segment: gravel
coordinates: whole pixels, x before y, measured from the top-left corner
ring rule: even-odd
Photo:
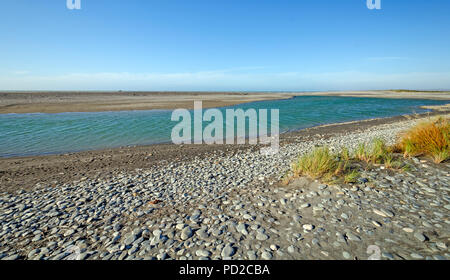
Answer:
[[[450,229],[449,213],[450,197],[450,167],[448,163],[437,165],[417,159],[405,159],[412,168],[404,173],[375,166],[361,172],[363,180],[347,185],[328,185],[304,179],[294,180],[288,187],[277,184],[297,156],[310,150],[315,146],[326,145],[335,151],[345,146],[352,150],[361,142],[381,137],[392,145],[397,134],[415,122],[404,121],[374,127],[364,131],[338,135],[325,139],[319,135],[315,139],[282,145],[278,154],[269,157],[251,149],[228,154],[222,152],[184,162],[162,162],[159,166],[139,170],[138,174],[116,173],[107,179],[85,178],[81,180],[49,186],[38,184],[32,190],[13,193],[0,193],[0,259],[119,259],[265,259],[367,259],[372,256],[382,259],[449,259],[448,240]],[[376,246],[380,252],[367,253],[370,245]]]

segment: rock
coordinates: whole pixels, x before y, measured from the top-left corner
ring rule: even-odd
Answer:
[[[131,245],[136,239],[136,235],[132,234],[129,235],[129,236],[125,238],[123,244],[127,246]]]
[[[372,221],[372,225],[373,224],[378,227],[381,227],[382,225],[382,224],[376,221]]]
[[[191,228],[188,226],[189,227],[185,227],[182,231],[181,234],[181,238],[182,240],[186,240],[193,236],[193,232]]]
[[[253,251],[249,251],[248,250],[247,255],[250,261],[251,260],[256,260],[257,258],[256,253]]]
[[[342,254],[345,259],[350,259],[351,257],[351,255],[347,252],[345,251],[344,250]]]
[[[263,233],[259,232],[258,232],[256,236],[256,239],[260,241],[264,241],[270,238],[269,237],[269,236]]]
[[[385,217],[393,217],[394,215],[394,213],[393,212],[386,209],[373,209],[373,212],[378,215]]]
[[[414,235],[415,238],[420,241],[423,242],[427,240],[426,236],[423,233],[419,232],[415,232]]]
[[[414,230],[410,228],[406,227],[402,229],[404,231],[408,233],[412,233]]]
[[[441,248],[442,250],[446,250],[447,249],[447,245],[443,242],[436,242],[437,247]]]
[[[221,255],[223,258],[227,258],[233,256],[235,253],[235,249],[230,245],[225,246],[222,250]]]
[[[264,260],[271,260],[273,257],[273,255],[269,252],[266,251],[262,253],[261,256]]]
[[[411,256],[412,258],[417,259],[422,259],[425,258],[421,255],[416,253],[412,253]]]
[[[314,226],[310,224],[305,224],[302,226],[304,230],[310,231],[314,229]]]
[[[352,234],[354,233],[349,232],[347,234],[346,232],[346,237],[347,235],[348,240],[355,241],[361,241],[361,238],[359,236]]]
[[[211,252],[206,250],[197,250],[196,253],[197,256],[202,257],[209,257],[211,254]]]
[[[5,257],[1,260],[16,260],[20,258],[21,257],[17,254],[14,254],[7,257]]]
[[[287,249],[290,254],[296,253],[295,252],[295,247],[292,245],[290,245]]]

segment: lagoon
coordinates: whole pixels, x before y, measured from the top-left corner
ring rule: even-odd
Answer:
[[[142,111],[92,112],[45,114],[38,113],[24,114],[0,114],[0,157],[28,156],[54,154],[119,147],[124,146],[145,145],[170,142],[172,128],[178,123],[171,121],[172,110],[150,110]],[[279,125],[280,133],[325,124],[426,112],[430,110],[420,109],[421,105],[441,105],[449,102],[444,100],[398,99],[351,97],[319,96],[299,96],[291,99],[251,102],[228,107],[219,108],[225,116],[225,110],[230,108],[246,110],[252,108],[256,110],[263,109],[279,109]]]

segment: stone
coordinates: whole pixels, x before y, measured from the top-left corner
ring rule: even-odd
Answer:
[[[222,250],[221,255],[223,258],[227,258],[233,256],[235,253],[235,249],[230,245],[225,246]]]
[[[181,238],[182,240],[186,240],[192,237],[193,236],[193,232],[191,228],[188,226],[189,227],[185,227],[182,231],[181,234]]]
[[[196,253],[197,256],[202,257],[209,257],[211,254],[211,252],[207,250],[197,250]]]
[[[271,260],[273,257],[273,255],[269,252],[266,251],[261,254],[262,259],[267,260]]]
[[[302,226],[304,230],[310,231],[314,229],[314,226],[310,224],[305,224]]]
[[[420,241],[423,242],[427,240],[426,236],[423,233],[419,232],[415,232],[414,235],[415,238]]]
[[[126,237],[123,243],[124,245],[128,246],[132,244],[136,239],[136,235],[132,234],[131,234],[127,237]]]
[[[258,232],[256,236],[256,239],[260,241],[264,241],[270,238],[269,237],[269,236],[263,233],[259,232]]]

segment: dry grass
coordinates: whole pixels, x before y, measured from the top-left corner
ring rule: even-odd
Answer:
[[[405,156],[415,156],[424,155],[431,156],[435,163],[440,163],[450,158],[450,125],[449,120],[441,117],[437,119],[421,122],[404,133],[401,136],[398,143],[395,148],[396,149],[402,151]]]
[[[315,149],[309,153],[301,156],[298,159],[292,166],[292,172],[294,177],[305,176],[315,179],[320,179],[325,182],[336,181],[339,177],[344,179],[345,182],[355,182],[359,175],[358,171],[350,169],[350,156],[347,149],[342,150],[339,154],[331,153],[327,147],[321,147]]]

